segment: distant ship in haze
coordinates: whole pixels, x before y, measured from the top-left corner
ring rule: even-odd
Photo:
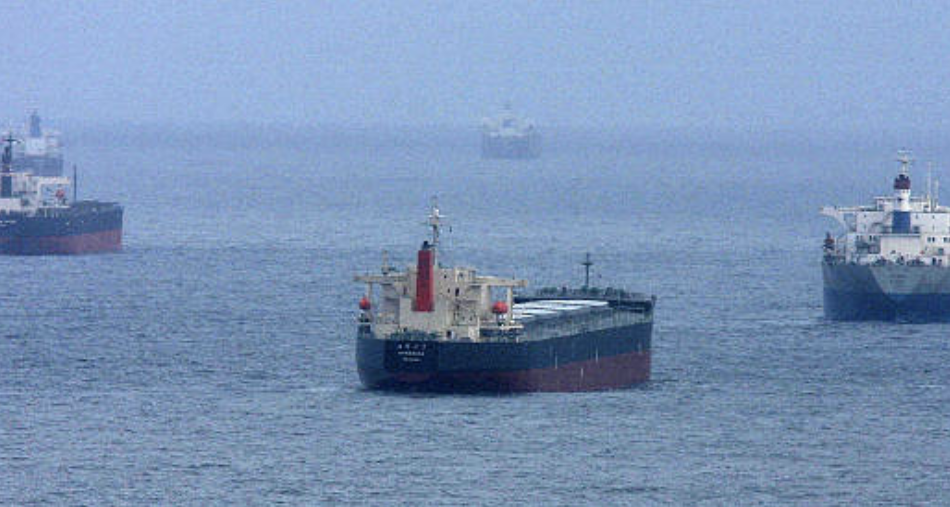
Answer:
[[[530,159],[537,158],[540,154],[540,138],[533,122],[529,119],[515,114],[512,110],[510,104],[507,104],[500,115],[482,120],[482,132],[481,153],[483,158],[496,159]]]
[[[38,176],[58,177],[63,175],[63,159],[59,131],[44,129],[41,124],[41,118],[35,110],[31,115],[24,131],[19,136],[23,142],[15,144],[11,169],[15,172],[28,172]]]

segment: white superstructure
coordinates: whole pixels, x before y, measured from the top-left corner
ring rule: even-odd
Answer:
[[[38,114],[34,111],[30,117],[29,122],[17,133],[11,131],[6,134],[16,136],[20,140],[14,148],[12,166],[12,170],[16,172],[29,172],[39,176],[63,176],[63,156],[59,131],[43,128]]]
[[[525,137],[533,134],[535,130],[535,126],[533,120],[516,115],[512,110],[510,104],[506,104],[504,111],[499,116],[488,118],[483,118],[482,123],[483,133],[488,136],[504,138],[512,138]]]
[[[19,150],[15,149],[14,156],[21,155],[39,157],[61,156],[61,135],[59,131],[45,128],[41,126],[41,119],[35,110],[31,115],[28,124],[23,128],[22,143],[18,145]]]
[[[464,267],[442,267],[437,260],[442,217],[437,206],[433,205],[428,221],[432,236],[431,241],[426,241],[418,253],[418,262],[404,271],[394,270],[385,263],[380,274],[358,275],[355,280],[366,284],[366,294],[359,304],[362,310],[361,323],[370,326],[371,331],[379,337],[415,335],[442,341],[483,341],[492,336],[511,334],[521,329],[513,313],[513,289],[527,286],[526,280],[477,275],[475,269]],[[504,292],[504,300],[496,300],[496,289]],[[379,288],[378,294],[374,294],[374,286]]]
[[[69,179],[65,177],[44,177],[34,176],[28,173],[11,173],[12,185],[12,195],[8,197],[0,197],[0,214],[13,213],[24,213],[28,215],[34,215],[42,209],[59,208],[66,208],[70,205],[67,196],[67,189],[71,184]]]
[[[16,142],[14,138],[8,135],[4,140],[2,163],[0,170],[0,215],[15,213],[30,216],[51,209],[68,207],[67,191],[71,184],[70,178],[37,176],[27,172],[11,172],[12,149]]]
[[[927,194],[920,196],[912,196],[909,173],[911,159],[904,153],[897,159],[901,164],[900,172],[894,182],[894,193],[889,196],[876,197],[872,205],[849,207],[824,206],[821,210],[822,214],[833,218],[844,226],[846,232],[835,239],[829,234],[825,241],[825,261],[865,265],[897,264],[950,266],[950,207],[939,205],[935,186],[928,183]]]

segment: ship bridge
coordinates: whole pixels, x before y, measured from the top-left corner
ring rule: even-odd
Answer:
[[[431,239],[423,243],[417,254],[417,263],[401,272],[392,269],[385,258],[380,274],[356,276],[355,280],[366,284],[366,291],[360,303],[362,323],[378,336],[399,335],[404,339],[414,336],[427,339],[477,341],[490,337],[515,334],[523,327],[515,320],[513,312],[514,300],[513,289],[527,286],[526,280],[477,275],[475,269],[463,267],[444,268],[438,265],[437,258],[443,216],[434,204],[427,223],[431,229]]]
[[[57,209],[64,209],[68,207],[67,194],[66,189],[72,186],[70,179],[63,177],[36,176],[28,172],[13,172],[12,167],[14,146],[21,141],[8,134],[4,141],[2,160],[0,168],[0,214],[19,214],[34,215],[39,212]]]

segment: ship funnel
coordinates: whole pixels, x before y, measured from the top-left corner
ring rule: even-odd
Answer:
[[[418,253],[417,265],[416,296],[413,310],[419,312],[434,312],[434,305],[435,291],[434,268],[436,264],[436,254],[439,244],[443,217],[439,210],[437,201],[434,197],[427,224],[431,230],[431,241],[425,241]]]
[[[435,262],[435,248],[426,241],[422,246],[418,253],[417,266],[416,293],[414,311],[421,312],[432,312],[434,309],[434,284],[433,269]]]
[[[30,117],[29,124],[29,133],[30,137],[35,138],[42,137],[41,121],[37,111],[34,110]]]
[[[892,222],[892,232],[898,234],[909,234],[911,231],[911,208],[910,203],[911,181],[909,175],[909,166],[911,162],[909,155],[905,152],[901,152],[898,160],[901,164],[900,172],[894,181],[895,196],[896,200],[893,213]]]

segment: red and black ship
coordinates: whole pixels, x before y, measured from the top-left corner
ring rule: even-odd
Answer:
[[[441,267],[437,261],[441,215],[435,207],[429,219],[433,237],[418,252],[417,265],[401,272],[384,265],[380,274],[358,276],[356,280],[367,284],[367,292],[360,302],[356,357],[360,379],[366,388],[452,392],[479,391],[510,392],[539,391],[584,391],[622,388],[649,380],[650,375],[652,326],[655,297],[614,289],[578,288],[542,289],[529,296],[516,296],[513,290],[527,286],[525,281],[478,275],[473,268]]]
[[[11,136],[4,138],[4,148],[0,173],[0,255],[70,255],[91,253],[114,252],[121,250],[122,236],[123,208],[116,203],[76,199],[75,178],[37,176],[27,172],[15,172],[11,170],[13,144],[18,141]],[[72,200],[68,195],[67,189],[72,188]]]

